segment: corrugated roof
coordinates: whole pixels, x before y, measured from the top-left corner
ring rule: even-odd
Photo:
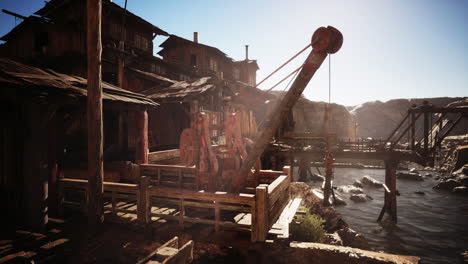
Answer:
[[[81,77],[62,74],[49,69],[43,69],[31,66],[8,59],[4,58],[0,58],[0,83],[18,87],[18,89],[56,89],[72,96],[87,96],[87,79]],[[144,105],[150,107],[158,105],[143,95],[125,90],[104,82],[102,83],[103,95],[103,100],[110,101],[117,101],[132,104]]]
[[[127,69],[137,74],[142,77],[150,80],[156,82],[162,83],[167,85],[171,85],[177,82],[177,81],[161,76],[150,72],[142,71],[141,70],[129,67],[125,69]]]
[[[189,82],[185,81],[178,82],[166,88],[162,88],[158,87],[150,89],[140,92],[155,101],[181,101],[187,99],[193,98],[213,89],[216,88],[216,80],[212,77],[203,77],[193,82]]]

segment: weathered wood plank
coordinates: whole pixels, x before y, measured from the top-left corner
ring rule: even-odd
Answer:
[[[225,203],[232,203],[239,204],[252,205],[255,201],[254,195],[246,194],[241,194],[237,195],[224,193],[215,193],[199,191],[195,191],[176,189],[158,186],[153,186],[149,188],[150,194],[154,196],[159,196],[175,198],[182,198],[199,200],[204,201],[215,201]]]
[[[87,113],[88,135],[88,166],[89,176],[88,221],[90,225],[96,226],[102,223],[104,219],[103,202],[103,194],[104,190],[103,185],[104,168],[103,161],[103,126],[102,103],[101,68],[101,55],[102,51],[101,34],[101,22],[102,0],[87,0],[87,17],[87,69],[88,73],[87,76],[88,80],[87,87]]]
[[[252,223],[255,227],[257,235],[255,241],[265,241],[269,227],[268,210],[269,207],[268,202],[268,192],[267,187],[263,186],[256,187],[256,223]]]
[[[146,224],[150,222],[150,214],[151,208],[150,197],[148,192],[149,182],[149,177],[142,176],[140,179],[140,183],[137,201],[138,202],[137,209],[138,207],[137,216],[138,220],[142,223]]]

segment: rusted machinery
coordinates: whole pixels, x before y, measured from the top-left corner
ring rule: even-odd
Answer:
[[[227,143],[221,148],[214,149],[210,141],[210,126],[208,116],[202,112],[196,114],[191,128],[187,129],[182,133],[180,143],[180,151],[183,164],[189,166],[195,165],[199,169],[200,177],[205,179],[209,189],[224,189],[234,192],[239,192],[247,186],[248,175],[252,172],[252,168],[273,138],[275,133],[286,118],[314,74],[324,61],[328,54],[336,53],[341,48],[343,41],[342,33],[333,27],[329,26],[317,29],[312,36],[311,45],[313,49],[305,61],[299,73],[290,88],[274,110],[269,114],[265,122],[265,129],[256,136],[254,144],[251,140],[242,137],[239,126],[239,116],[237,111],[229,111],[225,112],[226,120],[223,127]],[[223,155],[222,161],[217,157]],[[220,184],[221,180],[224,184]]]

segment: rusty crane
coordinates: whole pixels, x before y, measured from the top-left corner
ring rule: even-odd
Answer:
[[[222,184],[218,184],[219,176],[230,185],[224,188],[237,194],[247,186],[247,177],[263,152],[267,147],[297,101],[305,88],[315,73],[329,54],[334,54],[342,47],[343,37],[340,31],[332,26],[318,28],[314,33],[308,46],[312,46],[312,50],[301,67],[289,90],[265,120],[265,129],[257,135],[255,142],[242,137],[239,126],[240,115],[235,111],[227,111],[224,126],[226,141],[223,148],[214,148],[210,143],[210,127],[208,115],[202,112],[197,113],[192,116],[192,126],[182,132],[180,143],[181,160],[183,165],[190,166],[194,165],[198,168],[201,181],[206,183],[207,188],[212,190],[223,188]],[[217,158],[220,154],[224,157],[221,161]]]

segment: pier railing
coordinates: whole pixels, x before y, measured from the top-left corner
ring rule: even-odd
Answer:
[[[140,168],[141,177],[138,184],[104,182],[104,192],[110,195],[111,207],[112,212],[136,213],[138,220],[143,223],[148,223],[153,220],[162,219],[177,221],[180,225],[187,222],[213,225],[215,230],[230,229],[251,231],[251,241],[265,241],[268,232],[289,202],[289,187],[291,180],[291,172],[289,167],[285,167],[282,172],[278,171],[258,171],[256,180],[262,183],[255,187],[255,193],[243,193],[235,194],[223,192],[208,192],[197,190],[186,189],[184,184],[185,174],[191,174],[196,173],[195,168],[178,166],[142,164]],[[88,180],[60,178],[59,183],[59,193],[61,208],[65,205],[73,205],[77,206],[86,211]],[[69,194],[78,192],[84,193],[84,199],[72,201],[68,200]],[[135,204],[127,208],[121,208],[117,206],[117,202],[129,202]],[[170,172],[169,176],[165,176],[165,172]],[[169,181],[171,186],[165,186]]]

